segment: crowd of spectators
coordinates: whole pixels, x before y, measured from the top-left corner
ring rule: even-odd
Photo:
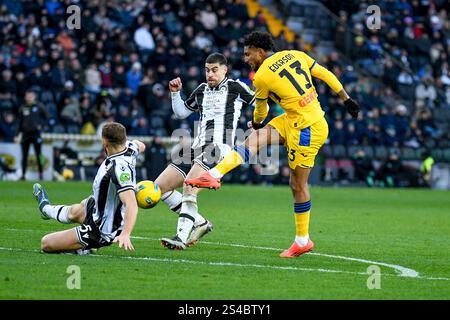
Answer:
[[[227,57],[230,65],[229,76],[251,84],[253,72],[243,61],[242,37],[251,31],[268,28],[261,14],[250,19],[244,1],[226,0],[198,1],[180,0],[168,1],[158,0],[124,1],[50,0],[22,1],[0,0],[0,141],[13,141],[16,131],[16,118],[26,90],[32,87],[48,114],[46,132],[91,134],[98,132],[106,121],[115,120],[125,125],[129,135],[169,136],[176,128],[191,129],[197,115],[191,115],[186,121],[173,118],[167,86],[170,79],[180,76],[183,82],[183,91],[186,96],[204,79],[203,65],[206,55],[219,50]],[[395,86],[382,86],[357,73],[352,66],[343,64],[337,51],[325,56],[311,54],[338,76],[351,94],[362,105],[363,111],[357,120],[351,120],[336,95],[322,82],[315,81],[321,103],[326,112],[330,127],[329,144],[349,146],[380,145],[391,147],[450,147],[448,133],[437,125],[433,114],[436,107],[448,106],[448,102],[439,98],[438,90],[449,90],[448,41],[450,25],[446,11],[440,7],[424,6],[424,1],[413,1],[412,5],[402,0],[384,1],[383,14],[400,14],[412,19],[412,23],[397,24],[398,18],[382,19],[392,32],[369,35],[367,28],[360,29],[364,7],[350,7],[338,13],[341,19],[357,32],[371,37],[369,42],[357,35],[355,41],[361,51],[355,50],[357,61],[366,58],[368,66],[384,65],[383,74],[387,81],[398,81],[403,74],[388,69],[391,59],[377,54],[382,46],[417,74],[423,83],[416,87],[415,108],[398,103],[394,95]],[[74,3],[81,8],[80,29],[68,30],[66,8]],[[299,34],[293,43],[287,43],[281,35],[276,40],[279,49],[306,49]],[[415,37],[428,37],[430,50],[428,55],[416,48]],[[243,130],[252,116],[252,109],[244,110],[239,125]],[[287,163],[281,163],[280,181],[287,180]],[[282,112],[278,105],[272,105],[271,116],[276,116]],[[422,24],[422,31],[416,30],[418,24]],[[256,165],[255,172],[261,169]]]
[[[58,133],[93,133],[105,122],[113,119],[124,124],[130,135],[151,135],[168,136],[176,128],[189,127],[194,119],[179,121],[173,119],[167,87],[170,79],[178,76],[182,77],[184,93],[188,94],[204,79],[203,64],[207,55],[215,51],[223,52],[232,66],[230,77],[248,79],[249,67],[242,62],[242,49],[238,41],[244,34],[266,25],[259,19],[249,19],[244,2],[231,0],[197,1],[178,0],[174,1],[56,1],[52,0],[24,1],[2,0],[0,4],[0,136],[2,140],[12,141],[17,113],[27,88],[33,88],[38,94],[39,100],[45,107],[49,115],[46,131]],[[72,4],[79,6],[81,14],[80,29],[69,30],[66,24],[70,15],[65,10]]]
[[[339,16],[339,22],[336,32],[336,43],[342,44],[342,50],[361,68],[369,72],[372,77],[382,81],[383,87],[369,81],[363,84],[361,79],[352,78],[349,72],[350,67],[336,66],[338,72],[345,71],[344,82],[353,88],[353,93],[364,106],[364,125],[358,122],[353,125],[342,124],[342,115],[338,114],[333,117],[333,129],[335,141],[346,145],[365,142],[370,145],[384,145],[388,147],[437,148],[449,148],[450,92],[450,22],[447,1],[407,0],[387,0],[375,2],[380,9],[380,28],[368,28],[366,22],[373,11],[367,12],[370,1],[350,1],[340,2],[321,0],[325,5]],[[394,102],[396,94],[400,96],[403,103]],[[350,45],[344,46],[349,35]]]
[[[449,65],[450,41],[450,22],[448,8],[448,1],[442,0],[431,1],[427,0],[391,0],[377,1],[376,5],[380,8],[380,26],[372,28],[366,26],[374,21],[368,21],[373,11],[368,12],[370,1],[347,1],[338,5],[334,1],[321,0],[338,15],[341,23],[337,31],[337,37],[342,36],[345,27],[352,31],[351,48],[349,55],[374,76],[382,77],[385,82],[400,93],[407,93],[406,98],[415,98],[415,107],[424,107],[433,108],[450,104],[450,69]]]

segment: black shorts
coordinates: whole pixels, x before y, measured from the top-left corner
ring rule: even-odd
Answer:
[[[84,247],[84,249],[88,249],[97,248],[108,246],[112,244],[101,237],[101,233],[98,227],[95,223],[93,219],[93,215],[95,212],[95,200],[93,196],[89,196],[85,201],[84,207],[85,211],[85,219],[82,225],[76,227],[76,231],[78,240]]]
[[[172,159],[172,161],[169,165],[173,166],[185,179],[191,168],[194,162],[201,166],[204,170],[209,170],[216,166],[224,157],[230,150],[231,152],[231,147],[225,144],[218,145],[216,144],[210,144],[197,148],[193,148],[189,149],[189,154],[184,154],[183,150],[182,148],[176,158],[177,159]]]

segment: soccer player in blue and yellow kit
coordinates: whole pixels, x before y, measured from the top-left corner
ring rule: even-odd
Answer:
[[[291,170],[290,183],[294,199],[294,214],[296,226],[296,235],[295,240],[291,247],[281,253],[280,257],[296,257],[313,249],[314,245],[309,236],[309,226],[311,203],[308,185],[308,177],[314,165],[315,157],[328,136],[328,125],[318,99],[318,95],[312,81],[311,75],[325,81],[342,100],[353,118],[357,117],[360,109],[357,103],[348,96],[342,85],[335,75],[320,65],[312,58],[302,51],[290,50],[274,52],[274,44],[271,34],[264,32],[253,32],[244,39],[244,53],[245,61],[256,71],[253,81],[255,87],[256,104],[252,123],[248,125],[255,130],[241,146],[237,146],[214,168],[195,179],[187,179],[185,184],[206,188],[219,188],[221,177],[249,159],[251,155],[255,155],[259,149],[265,145],[276,143],[284,144],[288,151],[289,165]],[[272,99],[284,109],[285,113],[273,119],[266,125],[262,124],[268,113],[267,98]]]

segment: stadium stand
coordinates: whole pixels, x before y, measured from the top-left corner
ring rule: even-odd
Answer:
[[[324,83],[315,81],[321,103],[327,113],[330,129],[329,141],[322,151],[318,164],[322,169],[314,182],[336,182],[343,177],[329,172],[348,172],[348,180],[353,180],[352,157],[361,148],[379,164],[395,151],[404,160],[420,161],[422,152],[428,148],[437,162],[450,162],[450,70],[449,66],[450,24],[444,1],[415,1],[393,0],[379,1],[383,17],[382,32],[371,31],[364,26],[368,1],[347,1],[337,7],[333,1],[288,0],[280,1],[184,1],[69,1],[22,1],[0,0],[0,141],[13,142],[16,132],[17,112],[23,101],[25,89],[32,88],[38,93],[39,101],[48,111],[45,140],[61,142],[68,139],[75,141],[88,135],[95,135],[106,121],[114,120],[123,123],[131,136],[169,137],[176,128],[192,129],[196,114],[182,121],[173,118],[167,87],[170,79],[179,75],[183,80],[184,94],[189,94],[204,78],[202,64],[209,52],[220,51],[227,57],[231,66],[230,76],[251,84],[252,72],[242,60],[243,49],[240,41],[245,34],[258,29],[269,30],[274,33],[279,49],[300,49],[308,52],[337,75],[351,94],[364,108],[358,120],[351,120],[343,106]],[[283,183],[286,179],[287,164],[281,161],[277,175],[269,179],[258,177],[259,165],[247,168],[250,181],[257,183]],[[74,3],[81,8],[81,29],[68,30],[66,8]],[[87,162],[94,166],[98,151],[78,149],[75,169]],[[245,110],[239,124],[244,130],[252,115],[252,110]],[[242,183],[243,174],[235,173],[228,180]],[[280,109],[272,104],[271,116],[279,115]]]

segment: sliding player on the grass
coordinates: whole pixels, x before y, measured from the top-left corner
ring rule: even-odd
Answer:
[[[293,50],[274,52],[274,43],[270,34],[265,32],[253,32],[244,39],[244,60],[256,71],[253,82],[256,89],[256,106],[251,127],[256,129],[248,138],[243,145],[235,147],[216,167],[195,179],[187,179],[186,184],[199,187],[210,188],[219,188],[221,178],[227,173],[246,161],[262,147],[274,143],[284,144],[288,151],[289,165],[291,170],[290,185],[294,199],[294,213],[296,228],[296,237],[291,247],[280,254],[281,257],[295,257],[312,250],[314,245],[309,236],[309,226],[311,203],[308,185],[308,177],[314,165],[315,157],[328,136],[328,128],[311,76],[321,79],[341,98],[352,117],[356,118],[360,109],[357,103],[350,98],[335,75],[319,64],[304,52]],[[269,97],[275,101],[284,109],[285,113],[273,119],[266,125],[262,124],[268,113],[267,101]]]
[[[206,58],[205,65],[206,83],[202,83],[195,89],[187,100],[183,101],[180,95],[182,84],[181,80],[177,78],[170,81],[169,86],[172,97],[172,108],[177,118],[182,119],[186,118],[194,112],[200,112],[200,122],[198,132],[187,154],[180,155],[183,163],[172,162],[155,181],[162,190],[162,200],[174,211],[179,212],[179,216],[176,235],[171,238],[161,238],[161,244],[170,249],[183,249],[195,243],[203,236],[212,230],[212,224],[198,213],[197,198],[200,189],[182,184],[186,178],[195,177],[215,166],[223,157],[231,151],[234,145],[236,130],[242,107],[252,104],[254,100],[253,91],[252,93],[244,83],[227,78],[227,62],[226,57],[219,53],[213,53]],[[183,195],[174,189],[183,186]]]
[[[48,253],[71,252],[82,254],[87,254],[92,249],[108,246],[114,243],[118,243],[120,248],[127,250],[134,250],[130,237],[136,221],[138,210],[135,194],[136,175],[135,168],[137,155],[145,150],[145,145],[137,140],[127,141],[125,127],[118,123],[112,122],[104,125],[102,132],[102,141],[107,157],[101,165],[93,183],[93,194],[78,204],[70,205],[52,205],[44,188],[36,182],[33,187],[33,193],[37,200],[41,216],[44,220],[53,219],[64,224],[77,223],[81,225],[68,230],[51,233],[44,236],[41,241],[41,251]]]

